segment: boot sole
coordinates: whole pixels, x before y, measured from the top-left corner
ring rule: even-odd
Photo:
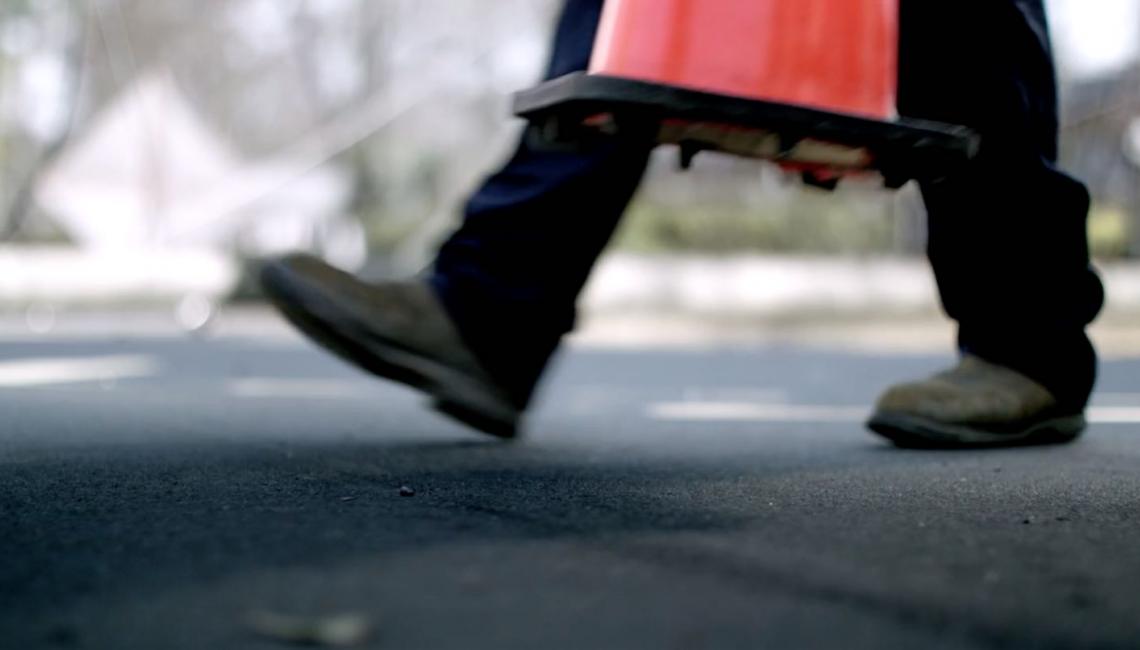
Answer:
[[[501,399],[489,394],[480,381],[435,360],[407,349],[379,334],[331,301],[320,291],[309,286],[305,280],[282,265],[270,263],[263,267],[260,276],[262,286],[267,296],[286,319],[316,343],[344,360],[377,376],[404,384],[427,394],[432,398],[432,408],[486,434],[505,439],[516,438],[519,426],[519,411]]]
[[[947,423],[910,414],[879,412],[872,415],[866,427],[900,447],[913,448],[968,448],[1025,446],[1069,443],[1078,438],[1087,426],[1086,418],[1081,414],[1048,418],[1031,423],[1020,429],[994,431],[966,425]]]

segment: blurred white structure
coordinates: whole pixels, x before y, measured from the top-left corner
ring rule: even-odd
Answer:
[[[196,115],[168,75],[158,72],[141,77],[118,96],[45,174],[36,192],[44,211],[56,218],[77,243],[89,248],[202,248],[253,255],[278,252],[290,248],[316,248],[349,267],[361,263],[364,252],[363,233],[344,222],[342,214],[350,193],[348,178],[331,166],[290,165],[290,161],[249,162],[241,160],[226,142]]]
[[[363,262],[367,247],[362,227],[344,214],[351,189],[348,176],[329,164],[317,166],[282,159],[248,162],[237,155],[228,142],[201,120],[167,74],[160,72],[141,76],[102,111],[41,178],[35,193],[41,208],[56,221],[79,246],[88,263],[116,260],[119,270],[91,269],[90,276],[128,281],[132,259],[151,286],[159,276],[173,283],[169,291],[177,293],[179,287],[218,296],[232,289],[238,280],[237,259],[300,249],[313,250],[343,266],[354,269]],[[157,259],[186,264],[186,274],[196,267],[229,268],[229,272],[212,273],[219,286],[203,287],[199,279],[179,283],[176,268],[155,276],[145,261]]]
[[[1063,72],[1076,78],[1102,75],[1126,66],[1140,54],[1140,0],[1047,0],[1054,39]]]

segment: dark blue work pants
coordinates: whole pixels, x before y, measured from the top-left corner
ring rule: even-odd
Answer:
[[[1057,116],[1055,76],[1044,8],[1039,0],[961,0],[951,5],[920,0],[902,0],[898,109],[904,115],[972,126],[984,136],[981,154],[966,172],[922,188],[929,216],[928,253],[947,314],[958,322],[960,349],[1024,372],[1050,388],[1068,408],[1084,406],[1094,382],[1097,358],[1084,330],[1102,306],[1103,289],[1089,262],[1085,223],[1090,200],[1085,186],[1057,169]],[[646,167],[648,150],[624,144],[582,153],[535,151],[523,142],[503,168],[488,178],[468,201],[462,226],[440,248],[431,281],[477,357],[525,403],[562,336],[573,328],[577,296],[636,189]],[[586,69],[603,0],[567,0],[558,27],[547,78]]]

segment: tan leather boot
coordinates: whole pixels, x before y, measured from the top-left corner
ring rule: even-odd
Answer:
[[[417,388],[432,397],[434,408],[488,434],[508,438],[517,435],[522,409],[484,370],[466,345],[430,287],[422,280],[368,284],[309,255],[291,255],[266,263],[261,270],[261,284],[273,304],[309,338],[347,361],[371,373]]]
[[[900,446],[913,447],[964,447],[1068,443],[1079,436],[1087,425],[1083,413],[1067,413],[1059,411],[1056,399],[1045,387],[1013,370],[967,354],[956,367],[924,380],[900,384],[890,388],[881,396],[866,426]]]

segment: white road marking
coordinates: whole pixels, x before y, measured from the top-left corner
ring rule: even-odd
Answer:
[[[258,377],[230,380],[227,386],[228,393],[236,397],[247,398],[329,399],[348,399],[357,398],[369,393],[368,387],[359,382],[325,379],[289,379]]]
[[[679,421],[798,422],[819,422],[862,423],[871,413],[870,407],[835,405],[809,405],[698,401],[651,403],[647,408],[647,414],[650,419]],[[1102,406],[1089,408],[1085,414],[1091,423],[1106,424],[1140,424],[1140,407],[1124,407]]]
[[[1101,406],[1099,407],[1092,407],[1087,410],[1086,416],[1090,422],[1106,424],[1140,424],[1140,407],[1123,407]]]
[[[851,406],[774,404],[735,402],[712,402],[685,401],[650,404],[646,412],[650,418],[660,420],[725,421],[799,422],[862,422],[869,413],[868,408]]]
[[[0,387],[26,387],[111,380],[142,377],[158,374],[158,362],[151,357],[142,355],[114,355],[116,356],[18,359],[0,362]]]

